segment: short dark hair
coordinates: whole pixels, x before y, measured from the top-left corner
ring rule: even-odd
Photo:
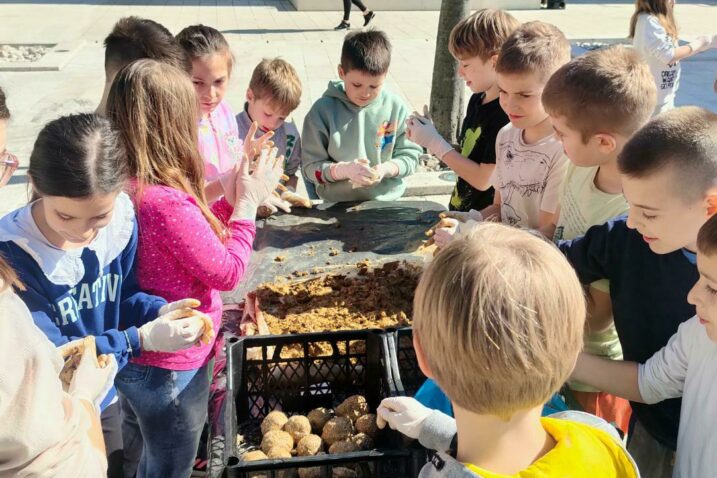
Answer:
[[[118,134],[111,125],[109,120],[97,114],[85,114],[65,115],[46,124],[40,132],[35,142],[30,158],[28,174],[31,179],[35,197],[54,196],[81,198],[120,191],[125,185],[128,170],[125,149]]]
[[[180,45],[188,55],[191,60],[207,55],[218,53],[227,55],[229,70],[233,67],[234,58],[226,38],[219,31],[214,28],[200,24],[186,27],[177,34],[176,39]]]
[[[633,137],[627,142],[619,156],[618,165],[621,173],[631,177],[642,178],[653,174],[658,171],[671,168],[675,175],[674,187],[677,193],[686,200],[691,202],[700,199],[711,188],[717,184],[717,114],[696,106],[685,106],[660,114],[635,133]]]
[[[392,46],[387,36],[384,32],[375,30],[352,32],[346,36],[343,44],[341,56],[341,66],[346,73],[352,70],[358,70],[373,76],[383,75],[387,73],[391,60],[391,52]]]
[[[115,24],[110,34],[104,40],[105,52],[105,70],[116,72],[131,62],[141,59],[151,59],[172,65],[185,71],[190,71],[191,63],[184,51],[167,28],[155,21],[134,16],[122,18]]]
[[[6,120],[10,118],[10,112],[7,106],[6,100],[6,96],[2,88],[0,88],[0,120]]]

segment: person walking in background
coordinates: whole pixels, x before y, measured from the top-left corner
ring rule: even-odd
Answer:
[[[343,0],[344,12],[343,18],[341,22],[334,30],[350,29],[350,25],[349,20],[351,8],[352,3],[358,7],[362,11],[364,18],[364,26],[367,26],[370,22],[375,16],[374,12],[366,7],[361,0]]]

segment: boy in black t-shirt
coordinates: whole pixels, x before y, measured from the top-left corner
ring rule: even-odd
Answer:
[[[428,115],[415,115],[409,118],[407,132],[409,139],[426,148],[454,171],[459,177],[450,200],[449,209],[466,212],[472,209],[478,211],[492,204],[494,193],[490,181],[495,165],[495,142],[498,131],[510,121],[498,102],[499,95],[496,81],[495,64],[499,50],[506,39],[520,24],[515,18],[503,10],[481,9],[457,24],[452,30],[449,41],[450,52],[459,62],[459,73],[473,93],[469,101],[467,112],[460,135],[460,151],[456,151],[436,130]]]

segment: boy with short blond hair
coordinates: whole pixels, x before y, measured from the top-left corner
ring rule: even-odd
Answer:
[[[601,279],[610,279],[610,294],[615,324],[625,360],[643,363],[666,345],[681,323],[695,315],[695,307],[687,302],[688,293],[699,277],[695,256],[698,231],[714,213],[717,202],[717,115],[699,107],[681,107],[655,117],[629,139],[623,148],[618,161],[624,194],[630,207],[627,215],[589,229],[584,236],[570,241],[562,241],[558,244],[576,270],[581,282],[588,284]],[[674,398],[651,404],[631,402],[634,420],[628,443],[628,448],[645,476],[671,478],[680,420],[680,400]]]
[[[455,150],[452,145],[443,139],[427,116],[409,118],[407,133],[410,139],[422,146],[457,173],[458,177],[448,208],[459,211],[480,210],[493,203],[494,191],[490,184],[490,178],[495,167],[495,142],[498,131],[508,123],[508,117],[500,107],[495,71],[495,62],[502,45],[519,24],[513,16],[503,10],[481,9],[458,23],[451,32],[449,40],[449,52],[459,62],[458,73],[464,80],[473,93],[469,101],[459,138],[460,151]]]
[[[568,377],[582,346],[585,305],[582,289],[573,270],[552,245],[528,232],[502,225],[485,223],[451,244],[434,259],[423,274],[415,295],[414,308],[414,343],[420,368],[426,375],[435,379],[453,403],[456,419],[427,409],[411,398],[399,397],[384,400],[378,410],[379,426],[387,424],[440,453],[421,472],[420,477],[474,477],[521,476],[574,478],[604,476],[629,478],[639,476],[634,464],[614,432],[604,421],[578,412],[557,417],[540,418],[543,405]]]
[[[553,240],[572,239],[585,233],[589,227],[601,224],[628,211],[628,205],[622,193],[622,185],[617,163],[623,146],[635,132],[649,120],[656,103],[656,88],[648,66],[634,50],[621,46],[614,46],[593,51],[574,59],[556,71],[547,83],[542,95],[543,105],[570,161],[561,189],[559,211],[555,229]],[[615,360],[622,360],[622,352],[613,322],[608,280],[601,280],[590,285],[589,292],[588,326],[585,338],[585,351]],[[630,406],[627,401],[575,382],[569,384],[574,396],[585,411],[595,414],[615,424],[626,434],[629,428]]]
[[[302,173],[305,180],[314,185],[319,198],[333,202],[372,200],[395,200],[403,195],[406,185],[403,179],[416,171],[422,148],[407,139],[405,123],[410,111],[402,99],[388,92],[383,88],[391,61],[391,44],[384,32],[373,30],[348,33],[342,47],[341,62],[338,68],[340,81],[331,81],[326,92],[312,106],[304,121],[302,136]]]
[[[286,175],[290,178],[285,184],[294,192],[298,179],[296,174],[300,166],[301,158],[301,139],[298,130],[293,122],[286,122],[287,117],[299,106],[302,93],[302,85],[297,73],[291,64],[280,58],[264,59],[254,68],[246,94],[246,101],[243,111],[236,116],[239,133],[239,137],[244,138],[254,121],[258,122],[259,128],[257,132],[257,137],[269,131],[275,132],[272,139],[279,152],[285,158],[284,169]]]

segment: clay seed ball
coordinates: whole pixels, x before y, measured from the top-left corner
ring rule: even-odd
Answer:
[[[336,415],[341,416],[348,417],[352,422],[356,421],[359,417],[369,413],[368,404],[364,396],[359,395],[355,395],[348,398],[336,408]]]
[[[296,449],[298,456],[312,456],[317,454],[321,450],[322,444],[322,439],[317,435],[311,434],[302,438],[298,443]]]
[[[268,450],[266,454],[269,459],[277,459],[292,458],[292,455],[290,451],[281,446],[274,446]]]
[[[273,430],[281,430],[288,421],[288,417],[283,412],[279,411],[273,411],[268,414],[261,423],[262,436]]]
[[[330,454],[336,454],[347,453],[361,450],[360,449],[359,446],[350,439],[346,439],[348,440],[344,440],[336,442],[330,446],[329,451]]]
[[[345,467],[338,467],[333,469],[332,474],[332,478],[359,478],[359,473],[355,470]]]
[[[296,444],[304,437],[311,434],[312,428],[310,423],[307,417],[298,415],[289,418],[286,424],[284,425],[283,430],[290,434],[294,440]]]
[[[326,423],[332,418],[332,414],[330,410],[326,408],[321,407],[310,411],[307,417],[311,425],[312,431],[317,434],[321,433]]]
[[[268,458],[266,454],[260,450],[253,450],[255,451],[250,451],[245,453],[241,456],[241,460],[246,461],[254,461],[265,460]]]
[[[372,438],[368,435],[364,433],[358,433],[351,438],[351,442],[355,444],[359,450],[368,450],[372,448],[374,444]]]
[[[375,414],[367,414],[358,418],[355,423],[355,427],[357,432],[365,434],[374,439],[378,434],[379,430],[377,426]]]
[[[336,442],[350,438],[353,434],[353,425],[351,420],[346,417],[334,417],[327,422],[323,429],[321,437],[327,444],[331,445]]]
[[[280,447],[285,449],[290,452],[293,448],[294,443],[293,439],[289,433],[279,430],[271,430],[264,435],[261,444],[261,449],[268,455],[269,450],[276,447]]]

